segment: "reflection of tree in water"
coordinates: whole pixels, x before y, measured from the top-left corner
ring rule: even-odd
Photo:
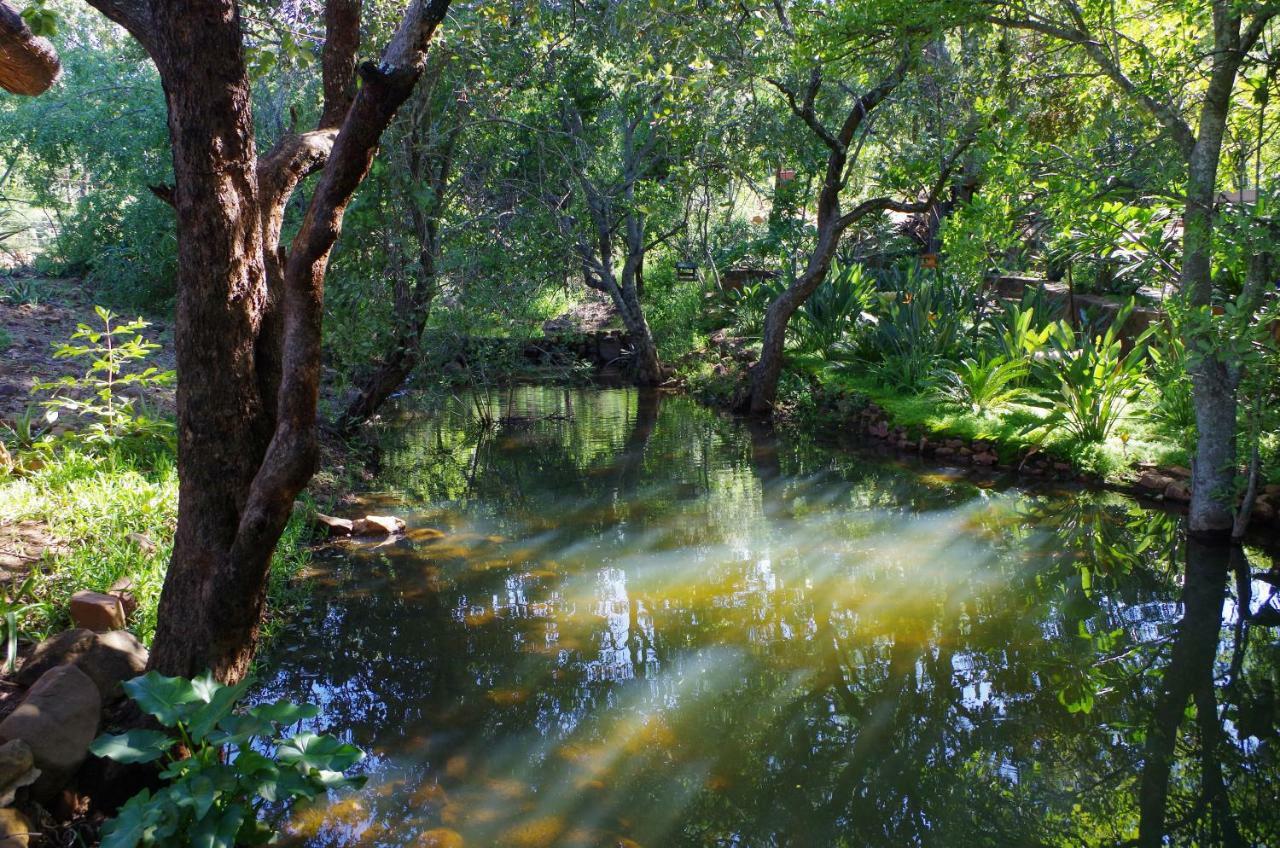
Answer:
[[[1276,672],[1275,646],[1264,634],[1242,655],[1239,687],[1214,686],[1232,664],[1217,646],[1226,575],[1218,568],[1210,591],[1189,567],[1180,621],[1173,567],[1174,527],[1124,501],[1084,495],[1031,498],[980,491],[961,480],[923,486],[896,467],[872,464],[707,415],[679,399],[590,393],[505,403],[574,414],[459,439],[462,414],[388,451],[389,480],[449,503],[462,536],[469,523],[508,539],[392,549],[348,564],[353,576],[317,604],[296,643],[280,645],[281,674],[271,689],[322,701],[327,722],[382,754],[375,767],[405,777],[403,789],[368,795],[369,819],[389,824],[383,844],[399,844],[470,798],[468,839],[494,845],[513,820],[550,816],[652,845],[1117,845],[1133,840],[1158,805],[1179,843],[1223,844],[1235,829],[1246,844],[1275,841],[1266,799],[1276,768],[1236,727],[1275,736],[1253,707]],[[492,812],[493,780],[515,778],[526,787],[524,800]],[[457,457],[456,472],[431,465],[422,441]],[[1143,786],[1156,781],[1168,762],[1168,796],[1156,806]],[[423,788],[438,781],[450,800],[423,804]]]

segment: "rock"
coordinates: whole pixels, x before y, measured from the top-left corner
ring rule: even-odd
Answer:
[[[973,455],[974,451],[968,447],[962,446],[957,449],[957,454],[962,457],[969,457]]]
[[[407,524],[401,519],[394,516],[384,516],[368,515],[353,522],[353,535],[361,536],[382,535],[396,535],[404,532]]]
[[[417,848],[462,848],[465,844],[463,837],[456,831],[446,828],[434,828],[419,835],[416,844]]]
[[[1139,478],[1136,485],[1150,494],[1163,493],[1175,480],[1150,470],[1143,473]]]
[[[125,623],[125,613],[120,599],[113,595],[83,590],[72,595],[70,606],[70,615],[76,626],[99,632],[123,628]]]
[[[1165,469],[1165,473],[1170,476],[1183,480],[1189,480],[1192,474],[1191,470],[1187,468],[1179,466],[1172,466]]]
[[[95,683],[104,702],[114,700],[122,695],[121,683],[144,672],[149,652],[133,634],[123,630],[109,631],[99,634],[86,629],[75,629],[66,631],[42,642],[20,668],[14,679],[21,685],[30,686],[50,670],[59,666],[74,664]]]
[[[96,643],[97,635],[87,629],[80,628],[65,631],[47,639],[40,643],[22,665],[15,676],[16,683],[24,687],[29,687],[47,672],[58,666],[76,662],[93,648]]]
[[[1270,523],[1275,519],[1277,512],[1268,501],[1260,500],[1255,503],[1250,518],[1251,522],[1266,523]]]
[[[75,665],[62,665],[45,673],[28,692],[24,701],[0,725],[0,740],[22,739],[30,747],[36,768],[42,773],[32,786],[32,795],[38,802],[53,798],[73,775],[86,758],[89,746],[97,733],[101,709],[101,699],[95,683]]]
[[[993,453],[989,451],[984,451],[973,456],[973,462],[978,465],[987,466],[994,466],[998,461],[998,457]]]
[[[320,528],[330,536],[349,536],[353,534],[353,521],[326,515],[316,512],[315,517],[316,521]]]
[[[115,700],[123,696],[122,682],[129,680],[145,672],[149,656],[148,649],[131,633],[122,629],[97,635],[94,646],[75,663],[95,684],[104,703]]]
[[[153,541],[143,534],[135,532],[127,534],[127,538],[131,541],[144,553],[150,554],[157,552],[157,545]]]
[[[1264,495],[1280,498],[1280,484],[1272,484],[1263,487],[1262,491]]]
[[[26,848],[29,844],[29,836],[33,831],[33,825],[24,814],[13,808],[2,808],[0,812],[0,848]]]
[[[0,745],[0,807],[11,805],[17,790],[33,783],[40,776],[40,771],[34,767],[34,759],[30,746],[22,739],[15,739]]]
[[[1175,481],[1171,481],[1166,487],[1163,493],[1166,500],[1184,503],[1190,502],[1191,498],[1191,491],[1185,484]]]
[[[955,454],[955,449],[945,445],[941,447],[938,447],[935,452],[936,456],[941,457],[948,457]]]
[[[1068,462],[1055,461],[1052,466],[1055,471],[1062,472],[1068,472],[1072,470],[1072,466]]]
[[[126,619],[130,618],[136,612],[138,605],[134,591],[134,581],[128,577],[122,577],[113,583],[107,593],[113,595],[119,599],[124,610]]]
[[[986,452],[990,450],[992,446],[991,443],[985,440],[974,440],[971,445],[972,450],[978,453]]]

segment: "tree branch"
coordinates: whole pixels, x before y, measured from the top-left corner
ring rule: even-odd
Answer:
[[[323,112],[317,127],[324,128],[339,127],[355,96],[355,75],[356,59],[360,43],[360,27],[362,0],[327,0],[324,11],[325,39],[322,56],[323,98]]]

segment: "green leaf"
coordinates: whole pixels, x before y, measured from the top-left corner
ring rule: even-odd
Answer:
[[[93,741],[89,749],[94,755],[111,759],[123,763],[141,763],[150,762],[160,758],[174,744],[175,740],[162,731],[134,729],[122,734],[103,734]]]
[[[355,746],[343,742],[332,736],[305,732],[281,742],[277,749],[277,758],[283,763],[295,766],[307,772],[325,770],[343,771],[363,759],[364,753]]]
[[[234,804],[219,813],[216,809],[197,822],[190,835],[190,845],[194,848],[234,848],[236,835],[245,820],[247,811],[242,804]]]
[[[303,719],[315,718],[319,713],[319,708],[312,704],[294,704],[283,699],[274,703],[257,705],[249,711],[249,715],[282,725],[289,725]]]
[[[150,790],[145,789],[131,798],[119,811],[118,815],[103,826],[101,833],[101,848],[134,848],[149,838],[163,813],[160,805],[151,803]]]
[[[148,714],[154,717],[166,726],[173,727],[192,713],[191,704],[201,701],[190,681],[182,678],[166,677],[153,671],[123,683],[124,688],[131,698]]]

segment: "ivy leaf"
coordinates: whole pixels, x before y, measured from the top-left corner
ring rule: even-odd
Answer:
[[[135,729],[119,735],[104,734],[95,739],[89,749],[94,755],[127,764],[151,762],[161,757],[176,741],[161,731]]]

